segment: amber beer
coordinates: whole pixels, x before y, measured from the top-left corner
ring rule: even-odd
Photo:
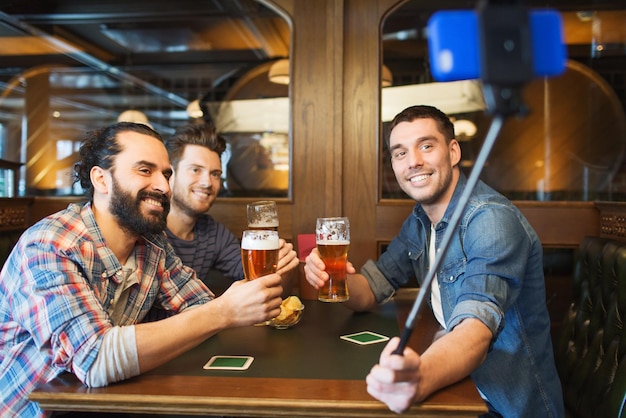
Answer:
[[[277,232],[273,231],[254,230],[246,230],[243,234],[241,249],[242,264],[246,280],[253,280],[259,277],[276,272],[278,260],[279,248],[279,240]]]
[[[318,299],[327,302],[339,302],[349,300],[349,295],[346,280],[346,269],[347,255],[349,247],[349,241],[325,241],[322,243],[318,243],[317,246],[320,256],[324,262],[326,267],[326,271],[329,275],[329,279],[319,291]]]
[[[346,280],[347,275],[346,271],[347,255],[350,242],[350,229],[348,217],[330,217],[328,218],[318,218],[316,224],[316,241],[317,247],[320,257],[325,265],[325,269],[329,276],[329,280],[324,285],[318,292],[318,300],[326,302],[341,302],[349,300],[348,288]]]

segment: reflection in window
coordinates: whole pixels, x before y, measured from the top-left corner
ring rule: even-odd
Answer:
[[[267,79],[270,62],[287,58],[290,50],[290,26],[283,17],[261,2],[234,3],[229,0],[219,0],[208,2],[191,2],[182,11],[176,3],[159,3],[149,14],[138,19],[138,9],[130,3],[111,14],[105,5],[87,1],[79,11],[46,2],[35,8],[28,2],[14,2],[9,6],[0,5],[0,38],[6,43],[0,66],[0,158],[17,164],[23,169],[0,175],[0,189],[11,183],[12,172],[20,179],[19,195],[42,195],[49,196],[83,194],[80,188],[72,185],[72,167],[78,157],[76,149],[86,132],[101,128],[121,120],[146,123],[166,138],[183,124],[196,122],[198,118],[217,123],[206,107],[210,104],[228,102],[244,98],[256,103],[250,113],[236,114],[237,130],[217,129],[229,142],[231,157],[229,171],[237,175],[227,179],[228,196],[287,196],[289,176],[289,113],[288,86],[277,87]],[[263,122],[252,129],[242,127],[265,108],[256,99],[281,98],[281,110],[266,108],[285,122],[280,130],[266,126],[270,118],[264,117]],[[252,72],[255,68],[259,82],[242,84],[241,80]],[[48,22],[42,24],[35,15],[45,15]],[[53,37],[45,31],[55,30]],[[267,66],[264,72],[257,69]]]
[[[73,141],[69,140],[58,140],[56,144],[57,146],[56,154],[56,158],[59,160],[63,159],[72,155],[73,149]]]
[[[226,176],[222,192],[225,196],[240,197],[289,197],[290,158],[289,139],[289,109],[288,86],[268,81],[272,62],[254,68],[241,78],[238,85],[232,87],[232,99],[206,103],[206,109],[221,136],[226,139],[228,150],[222,164]],[[264,93],[263,97],[250,97],[260,90]]]
[[[0,169],[0,197],[14,197],[14,192],[13,188],[14,176],[15,174],[13,170],[7,169]]]
[[[559,77],[533,80],[524,87],[524,99],[531,111],[525,118],[508,118],[480,176],[485,182],[513,200],[626,200],[626,11],[623,4],[613,6],[614,10],[595,10],[593,3],[580,5],[580,11],[570,9],[561,11],[568,54],[567,71]],[[394,75],[394,86],[417,86],[432,84],[427,57],[427,35],[424,29],[433,10],[419,0],[409,0],[395,11],[405,17],[404,21],[418,26],[418,30],[409,32],[394,19],[394,26],[385,24],[383,28],[383,59]],[[491,118],[480,110],[465,111],[446,107],[450,94],[430,96],[414,94],[406,96],[414,102],[405,104],[432,104],[444,111],[454,120],[468,120],[477,127],[474,136],[460,136],[457,128],[462,154],[461,167],[468,175],[479,152]],[[395,180],[386,146],[381,144],[381,199],[408,199]],[[396,51],[408,51],[397,47],[397,42],[410,42],[415,55],[402,56]],[[388,91],[401,87],[389,87],[382,90],[382,109],[398,100],[385,100],[391,96]],[[391,119],[383,114],[383,126]]]
[[[228,161],[222,161],[226,169],[226,178],[224,184],[224,194],[228,196],[259,196],[286,197],[288,192],[289,172],[289,157],[288,138],[286,134],[266,133],[261,134],[231,133],[221,135],[226,139],[229,149]]]

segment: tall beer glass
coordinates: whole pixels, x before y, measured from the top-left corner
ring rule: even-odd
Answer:
[[[275,273],[277,269],[278,256],[280,247],[278,231],[256,230],[245,230],[242,237],[241,254],[243,268],[245,277],[247,281],[253,280],[268,274]],[[258,326],[269,325],[270,321],[266,321],[254,325]]]
[[[254,202],[247,205],[247,213],[248,229],[255,230],[270,230],[277,231],[279,224],[276,202],[272,201],[257,201],[259,202]]]
[[[349,294],[346,279],[346,269],[347,255],[350,242],[350,230],[348,217],[333,217],[331,218],[318,218],[316,226],[316,244],[321,258],[325,264],[327,272],[330,278],[319,291],[318,296],[318,300],[326,302],[341,302],[349,300]]]
[[[242,263],[245,277],[248,280],[253,280],[259,277],[276,272],[278,259],[279,247],[279,239],[277,231],[255,230],[247,230],[243,232],[241,248]]]

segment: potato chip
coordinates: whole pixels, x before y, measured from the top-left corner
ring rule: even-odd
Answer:
[[[298,322],[302,313],[304,306],[300,300],[297,296],[290,296],[281,301],[281,311],[279,315],[271,320],[271,324],[276,327],[284,328],[294,324]]]

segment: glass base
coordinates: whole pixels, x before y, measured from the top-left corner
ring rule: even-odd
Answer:
[[[344,297],[332,296],[327,296],[323,295],[325,296],[318,296],[318,300],[324,302],[336,303],[337,302],[344,302],[349,300],[349,296]]]

